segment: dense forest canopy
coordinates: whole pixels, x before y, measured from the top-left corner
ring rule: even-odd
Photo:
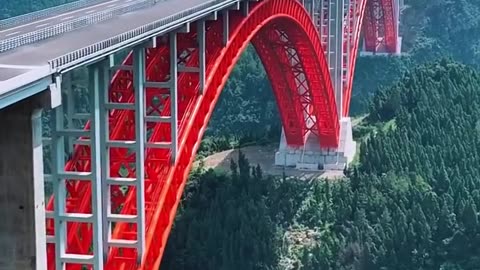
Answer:
[[[174,227],[161,269],[196,269],[200,264],[206,269],[383,269],[477,270],[480,266],[480,231],[477,212],[480,206],[479,155],[480,130],[479,117],[480,78],[474,69],[444,60],[421,66],[416,65],[447,57],[475,67],[479,65],[478,50],[480,27],[478,13],[480,1],[407,1],[403,27],[404,48],[408,54],[401,57],[362,57],[358,59],[351,111],[356,115],[370,113],[359,129],[373,130],[362,143],[358,166],[349,172],[348,180],[337,182],[320,181],[313,184],[264,176],[258,168],[248,169],[248,162],[241,158],[238,165],[232,164],[233,175],[225,175],[200,169],[193,173]],[[248,51],[237,67],[220,101],[210,125],[211,134],[225,135],[248,129],[234,129],[239,124],[246,126],[279,123],[261,119],[266,115],[275,111],[271,105],[260,107],[256,104],[273,104],[270,90],[245,85],[266,85],[259,59],[249,56],[255,52]],[[242,100],[242,108],[232,106],[236,100]],[[250,97],[260,95],[260,101]],[[466,17],[469,23],[461,24]],[[242,80],[248,75],[247,84]]]
[[[480,0],[404,0],[408,7],[403,13],[401,29],[405,54],[400,57],[360,57],[357,61],[351,110],[352,114],[367,116],[355,129],[360,148],[358,163],[347,172],[347,178],[339,181],[322,180],[307,182],[296,179],[266,175],[259,166],[252,164],[241,154],[238,163],[231,162],[231,172],[226,174],[198,167],[191,173],[162,264],[162,269],[215,269],[342,270],[414,270],[480,270],[480,75],[477,71],[480,65]],[[203,155],[249,143],[277,142],[280,129],[278,111],[264,69],[251,45],[237,64],[218,103],[200,150]],[[64,0],[0,1],[0,19],[68,2]],[[86,88],[85,69],[74,73],[74,89]]]
[[[360,165],[349,172],[349,179],[335,182],[319,181],[311,185],[298,180],[277,179],[263,175],[259,167],[250,167],[243,156],[237,164],[232,163],[233,174],[229,176],[199,169],[193,173],[174,227],[162,269],[197,269],[200,264],[203,269],[327,269],[412,269],[475,270],[480,266],[480,228],[478,218],[480,203],[480,104],[480,75],[472,69],[446,60],[416,68],[408,72],[402,80],[387,90],[376,95],[365,125],[373,125],[394,121],[394,125],[369,136],[361,145]]]

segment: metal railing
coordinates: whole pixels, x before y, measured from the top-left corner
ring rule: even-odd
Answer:
[[[179,20],[203,11],[210,10],[214,10],[216,5],[222,5],[220,4],[228,5],[236,2],[239,0],[213,0],[196,6],[148,24],[137,28],[127,32],[91,45],[77,50],[51,60],[49,63],[52,69],[53,70],[72,62],[86,57],[92,54],[129,40],[142,35],[148,35],[149,33],[172,24],[177,24]]]
[[[155,0],[146,0],[142,1],[138,1],[127,6],[119,7],[80,17],[67,22],[60,23],[56,25],[48,27],[0,41],[0,53],[9,50],[28,44],[34,43],[54,36],[72,31],[93,24],[110,19],[116,16],[144,8],[152,6]]]
[[[13,17],[2,20],[0,20],[0,29],[4,29],[10,27],[21,24],[23,24],[39,19],[44,18],[49,16],[63,13],[88,6],[102,2],[102,0],[80,0],[77,1],[61,5],[45,9],[29,13]]]

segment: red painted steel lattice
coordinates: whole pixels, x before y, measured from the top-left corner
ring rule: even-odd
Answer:
[[[343,65],[346,71],[343,75],[343,85],[342,114],[343,118],[348,116],[351,97],[355,66],[359,48],[361,31],[363,31],[365,40],[365,50],[374,53],[378,52],[397,53],[397,47],[398,39],[397,26],[398,22],[395,18],[395,13],[394,8],[397,0],[351,0],[344,20]],[[324,29],[324,33],[328,33],[328,29]],[[323,17],[328,16],[323,13]]]
[[[377,52],[381,51],[389,53],[396,53],[397,47],[397,22],[395,18],[395,13],[394,8],[395,4],[395,0],[368,0],[365,10],[364,30],[365,40],[365,50],[371,52]]]
[[[339,117],[336,111],[335,98],[324,53],[317,29],[301,4],[294,0],[264,0],[251,3],[249,16],[244,17],[241,11],[229,11],[229,43],[223,47],[222,38],[223,27],[221,19],[206,22],[206,87],[203,95],[199,94],[199,73],[179,72],[178,81],[178,141],[179,145],[177,159],[173,165],[170,161],[171,154],[169,149],[147,149],[145,155],[146,250],[141,266],[136,265],[136,252],[132,249],[110,248],[105,269],[158,269],[181,195],[193,160],[201,139],[219,96],[236,62],[247,45],[252,42],[264,65],[275,95],[288,145],[303,145],[307,132],[317,133],[322,147],[337,147],[339,135]],[[146,50],[146,72],[148,81],[165,82],[170,78],[169,41],[165,38],[158,38],[159,47]],[[69,180],[67,186],[67,212],[86,213],[91,212],[91,189],[89,181]],[[348,65],[347,83],[344,89],[344,115],[348,115],[349,101],[360,28],[367,0],[357,0],[358,4],[352,10],[356,19],[352,24],[357,26],[350,43],[351,49]],[[134,140],[135,134],[133,110],[110,110],[109,121],[111,140]],[[88,224],[70,223],[67,227],[67,252],[88,255],[92,241],[92,231]],[[133,103],[134,97],[131,71],[119,70],[112,78],[109,93],[109,101],[113,103]],[[135,177],[135,154],[126,149],[114,148],[110,150],[110,176],[115,177]],[[178,33],[178,66],[199,67],[197,33]],[[146,88],[146,115],[170,116],[169,89],[154,89]],[[135,191],[131,188],[125,192],[118,186],[112,186],[112,213],[135,214]],[[84,145],[77,145],[66,166],[65,171],[90,171],[90,148]],[[148,123],[146,135],[150,142],[171,142],[170,123]],[[116,223],[112,237],[122,239],[136,239],[136,225]],[[54,269],[55,252],[53,244],[48,244],[48,269]],[[47,219],[47,234],[53,235],[53,220]],[[132,56],[128,55],[123,65],[132,65]],[[47,210],[53,210],[53,197],[47,205]],[[81,265],[68,265],[67,269],[81,269]]]
[[[343,103],[342,108],[343,114],[341,115],[345,117],[349,115],[349,109],[354,75],[356,59],[357,59],[360,36],[361,32],[362,22],[364,22],[364,16],[367,2],[371,0],[355,0],[351,2],[351,4],[347,16],[347,22],[350,27],[346,27],[344,35],[345,39],[344,44],[344,52],[349,52],[345,62],[343,63],[346,68],[346,72],[344,80],[345,82],[343,86]]]

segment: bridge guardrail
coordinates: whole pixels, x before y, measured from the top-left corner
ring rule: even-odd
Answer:
[[[23,45],[29,44],[43,40],[60,34],[65,33],[96,23],[107,20],[119,15],[129,12],[148,7],[152,5],[154,0],[145,0],[147,1],[137,2],[130,5],[111,9],[109,10],[92,14],[83,16],[79,18],[41,29],[25,34],[0,41],[0,53],[9,50],[16,48]]]
[[[170,16],[132,30],[116,36],[91,45],[77,50],[51,60],[49,63],[52,69],[53,70],[66,64],[85,57],[96,52],[103,50],[115,45],[126,41],[136,36],[142,35],[166,25],[177,21],[182,18],[204,10],[214,5],[229,2],[234,3],[239,0],[214,0],[199,5],[184,11],[174,14]]]
[[[90,5],[102,2],[102,0],[81,0],[61,5],[21,15],[1,20],[0,21],[0,29],[3,29],[17,25],[26,23],[55,14],[59,14],[70,11],[80,8],[86,7]]]

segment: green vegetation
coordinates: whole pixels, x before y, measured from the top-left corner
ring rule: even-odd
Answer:
[[[252,167],[241,156],[238,165],[232,163],[233,177],[199,169],[193,173],[171,236],[162,269],[197,269],[200,264],[205,269],[423,269],[475,270],[480,264],[480,227],[478,221],[478,210],[480,206],[480,184],[478,180],[480,159],[480,75],[469,68],[449,61],[441,61],[414,69],[393,87],[376,95],[369,116],[364,122],[373,125],[384,125],[372,136],[368,136],[361,146],[360,165],[349,172],[349,179],[337,182],[319,181],[312,185],[300,181],[279,179],[262,175],[261,169]]]
[[[401,57],[361,57],[357,62],[351,110],[352,114],[364,117],[355,128],[354,132],[360,143],[360,152],[355,167],[347,172],[347,179],[334,182],[321,180],[311,183],[265,175],[258,166],[252,166],[241,154],[238,164],[231,163],[231,176],[199,167],[193,171],[183,197],[162,263],[162,269],[247,270],[251,269],[358,270],[414,270],[478,270],[480,265],[480,226],[479,222],[480,196],[480,75],[475,71],[480,62],[480,0],[405,0],[409,8],[404,12],[402,31],[406,55]],[[235,68],[217,106],[200,149],[201,156],[234,147],[277,141],[280,129],[279,117],[273,96],[263,68],[253,49],[249,47]],[[61,3],[66,1],[14,1],[0,0],[0,16],[7,17]],[[79,71],[74,79],[74,89],[85,87],[85,74]]]

